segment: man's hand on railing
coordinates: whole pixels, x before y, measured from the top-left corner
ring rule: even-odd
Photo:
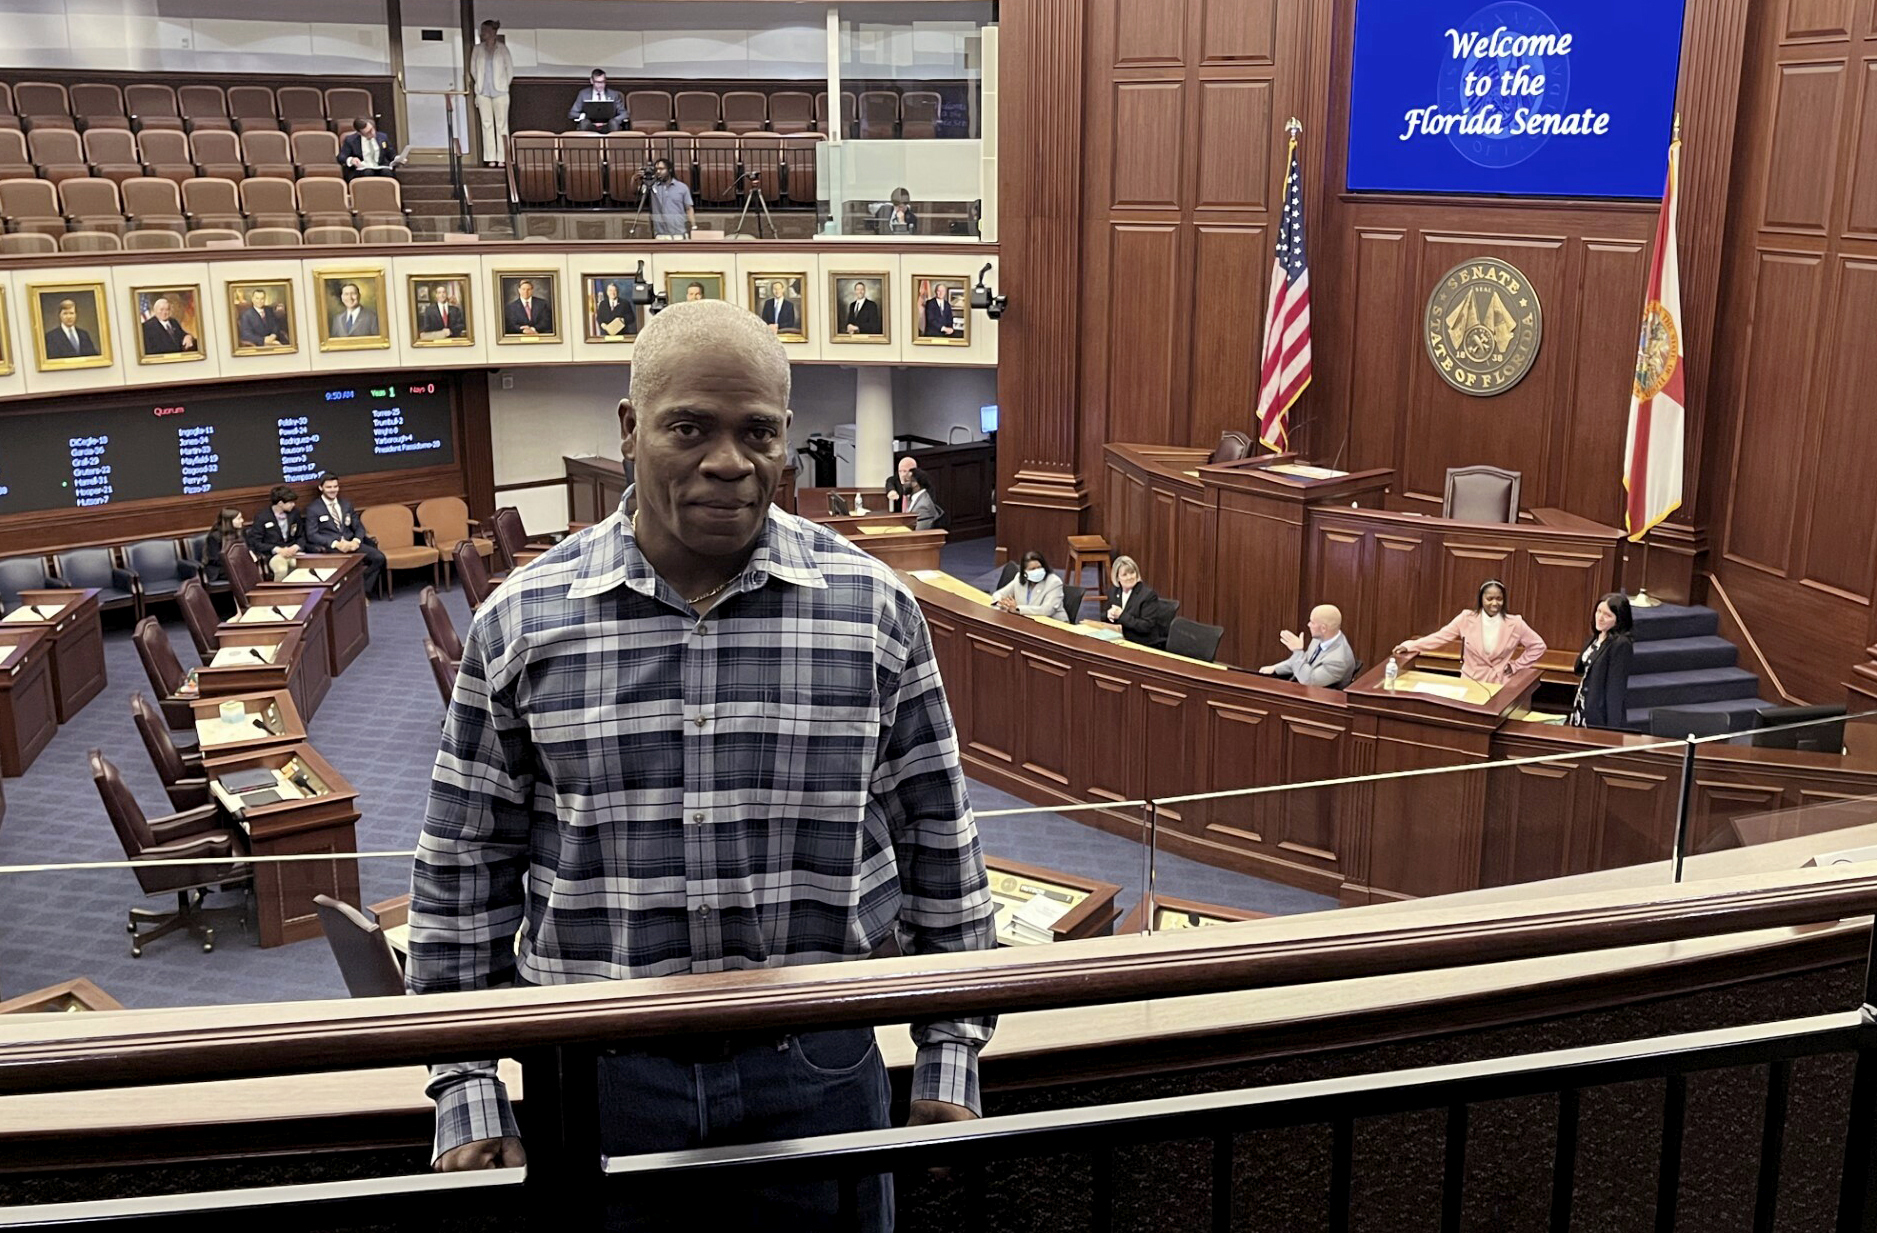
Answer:
[[[966,1107],[948,1102],[928,1099],[919,1099],[911,1102],[907,1126],[913,1127],[977,1119],[977,1115]],[[936,1166],[928,1169],[928,1175],[939,1180],[947,1180],[951,1175],[951,1169],[943,1166]]]
[[[521,1139],[510,1136],[501,1138],[480,1140],[461,1145],[445,1153],[437,1159],[434,1168],[440,1172],[464,1171],[525,1166],[526,1158]]]

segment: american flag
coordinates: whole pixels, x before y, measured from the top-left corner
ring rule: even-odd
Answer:
[[[1290,409],[1310,383],[1312,375],[1309,280],[1305,238],[1305,223],[1297,138],[1291,135],[1282,217],[1277,239],[1264,336],[1258,406],[1259,439],[1269,448],[1281,452],[1288,449],[1288,417]]]

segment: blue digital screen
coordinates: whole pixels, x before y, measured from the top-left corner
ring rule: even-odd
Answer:
[[[1676,93],[1685,0],[1494,0],[1357,0],[1347,179],[1349,191],[1561,197],[1659,199],[1663,193]]]
[[[993,434],[998,431],[999,405],[984,405],[980,409],[981,432],[986,435]]]

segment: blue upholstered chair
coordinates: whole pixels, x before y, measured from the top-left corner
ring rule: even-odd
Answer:
[[[124,558],[129,571],[136,575],[145,606],[152,601],[174,599],[183,581],[200,574],[200,565],[182,556],[174,538],[164,538],[136,542],[124,547]]]
[[[20,591],[46,588],[56,585],[46,572],[44,558],[37,556],[23,556],[0,560],[0,614],[21,604]]]
[[[131,606],[140,620],[142,616],[142,596],[135,573],[117,566],[111,549],[106,546],[73,550],[57,554],[53,559],[54,573],[60,585],[76,588],[95,588],[99,590],[98,600],[101,611]]]

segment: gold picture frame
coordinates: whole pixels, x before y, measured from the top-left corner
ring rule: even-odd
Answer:
[[[689,291],[692,284],[696,284],[702,293],[698,298],[708,300],[726,300],[726,276],[722,271],[668,272],[664,279],[667,304],[677,304],[690,299]]]
[[[778,341],[787,344],[802,344],[809,341],[808,328],[810,308],[807,290],[809,279],[805,271],[749,273],[746,285],[749,306],[771,329]],[[776,283],[784,284],[784,294],[780,308],[776,307],[774,289]],[[784,328],[792,316],[794,329]]]
[[[966,347],[971,345],[970,291],[963,275],[914,274],[908,276],[911,295],[912,342],[916,345]],[[938,297],[939,290],[943,288],[944,304],[949,313],[932,311],[931,305]]]
[[[133,321],[138,325],[133,341],[140,366],[205,360],[206,354],[203,338],[200,286],[192,284],[161,284],[130,288],[129,295]]]
[[[830,343],[845,345],[887,345],[893,342],[890,302],[890,276],[888,272],[844,271],[827,275],[830,316]],[[862,310],[855,320],[856,284],[866,287],[866,299],[875,307],[873,312]]]
[[[318,316],[319,350],[328,352],[391,348],[385,273],[382,267],[343,268],[313,271],[314,291]],[[345,294],[347,287],[356,289],[356,300],[348,301]]]
[[[231,354],[236,357],[268,356],[290,354],[298,350],[298,331],[293,283],[290,278],[227,280],[224,284],[229,311]],[[268,344],[267,337],[279,340]]]
[[[66,282],[26,285],[33,330],[37,368],[42,372],[107,367],[114,363],[104,282]],[[72,306],[74,321],[67,323],[62,318],[67,302]],[[64,328],[69,324],[77,336],[77,344],[70,342]]]
[[[562,340],[560,305],[558,293],[558,271],[537,269],[492,270],[498,328],[495,340],[498,345],[524,345],[558,343]],[[523,310],[520,288],[525,284],[530,286],[529,304],[546,306]]]
[[[10,335],[10,319],[6,305],[6,287],[0,287],[0,377],[13,375],[15,369],[13,347]]]
[[[584,273],[580,276],[584,302],[584,341],[596,344],[632,344],[645,323],[645,306],[634,304],[632,299],[635,277],[633,273],[613,274]],[[615,292],[610,299],[606,291],[610,285]]]
[[[469,347],[475,345],[475,327],[472,300],[472,276],[464,271],[442,274],[407,274],[408,324],[412,347],[427,348]]]

